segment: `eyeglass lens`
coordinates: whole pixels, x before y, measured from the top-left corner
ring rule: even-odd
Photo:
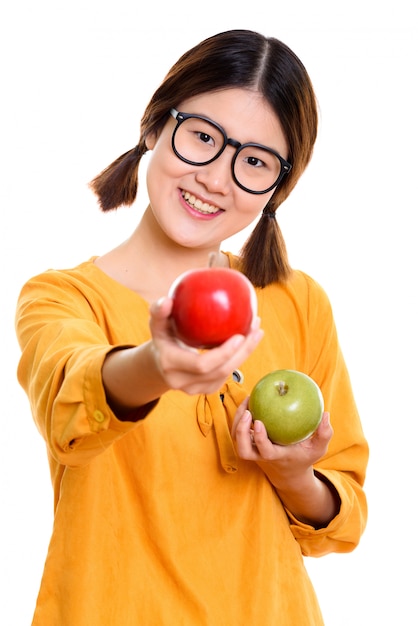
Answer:
[[[179,123],[174,136],[174,146],[180,157],[197,165],[203,165],[217,158],[225,146],[226,138],[220,129],[208,121],[195,117],[190,117]],[[281,163],[278,157],[267,149],[249,145],[239,148],[233,163],[234,175],[239,184],[249,190],[256,192],[261,192],[268,189],[275,184],[281,173]]]

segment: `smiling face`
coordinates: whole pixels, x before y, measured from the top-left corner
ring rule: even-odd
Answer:
[[[184,247],[199,248],[219,248],[221,242],[248,226],[264,208],[274,191],[259,195],[251,194],[237,186],[232,177],[231,162],[237,149],[228,144],[222,154],[213,162],[203,166],[189,165],[176,156],[172,148],[171,141],[176,122],[171,116],[158,137],[147,137],[147,146],[152,151],[147,170],[147,183],[150,205],[156,224],[170,240]],[[288,150],[287,143],[278,118],[262,95],[255,91],[238,88],[202,94],[179,103],[174,103],[179,111],[201,115],[215,121],[223,127],[228,136],[242,143],[254,142],[271,148],[286,159]]]

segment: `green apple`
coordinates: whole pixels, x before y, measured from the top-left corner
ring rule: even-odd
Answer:
[[[299,371],[282,369],[271,372],[260,379],[251,392],[249,399],[249,409],[254,420],[259,420],[264,423],[270,440],[274,443],[284,445],[294,444],[309,438],[316,430],[321,420],[324,409],[324,400],[320,389],[314,380],[307,375]]]

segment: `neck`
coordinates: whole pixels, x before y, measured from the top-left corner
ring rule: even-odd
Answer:
[[[220,251],[220,242],[216,245],[201,246],[196,248],[186,246],[179,244],[168,237],[158,224],[149,206],[129,240],[131,246],[135,253],[140,255],[146,266],[162,267],[166,273],[178,274],[189,269],[214,265],[228,265],[227,258]]]
[[[157,223],[149,207],[145,212],[139,224],[133,233],[124,243],[97,260],[97,265],[110,276],[151,302],[168,293],[169,288],[174,280],[178,275],[187,270],[211,265],[216,266],[229,266],[228,258],[221,253],[218,246],[190,248],[179,245],[166,236]]]

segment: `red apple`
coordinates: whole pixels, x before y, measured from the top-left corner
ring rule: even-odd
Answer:
[[[324,409],[324,401],[320,388],[312,378],[302,372],[282,369],[271,372],[260,379],[251,392],[249,400],[249,409],[252,414],[253,418],[263,422],[270,440],[274,443],[285,445],[297,443],[311,436],[317,428],[321,420]]]
[[[208,267],[186,271],[177,278],[171,286],[168,294],[173,300],[173,306],[171,316],[174,333],[179,340],[189,346],[196,348],[212,348],[221,344],[234,335],[239,334],[245,335],[249,332],[256,309],[256,298],[255,291],[250,281],[239,271],[227,268]]]

